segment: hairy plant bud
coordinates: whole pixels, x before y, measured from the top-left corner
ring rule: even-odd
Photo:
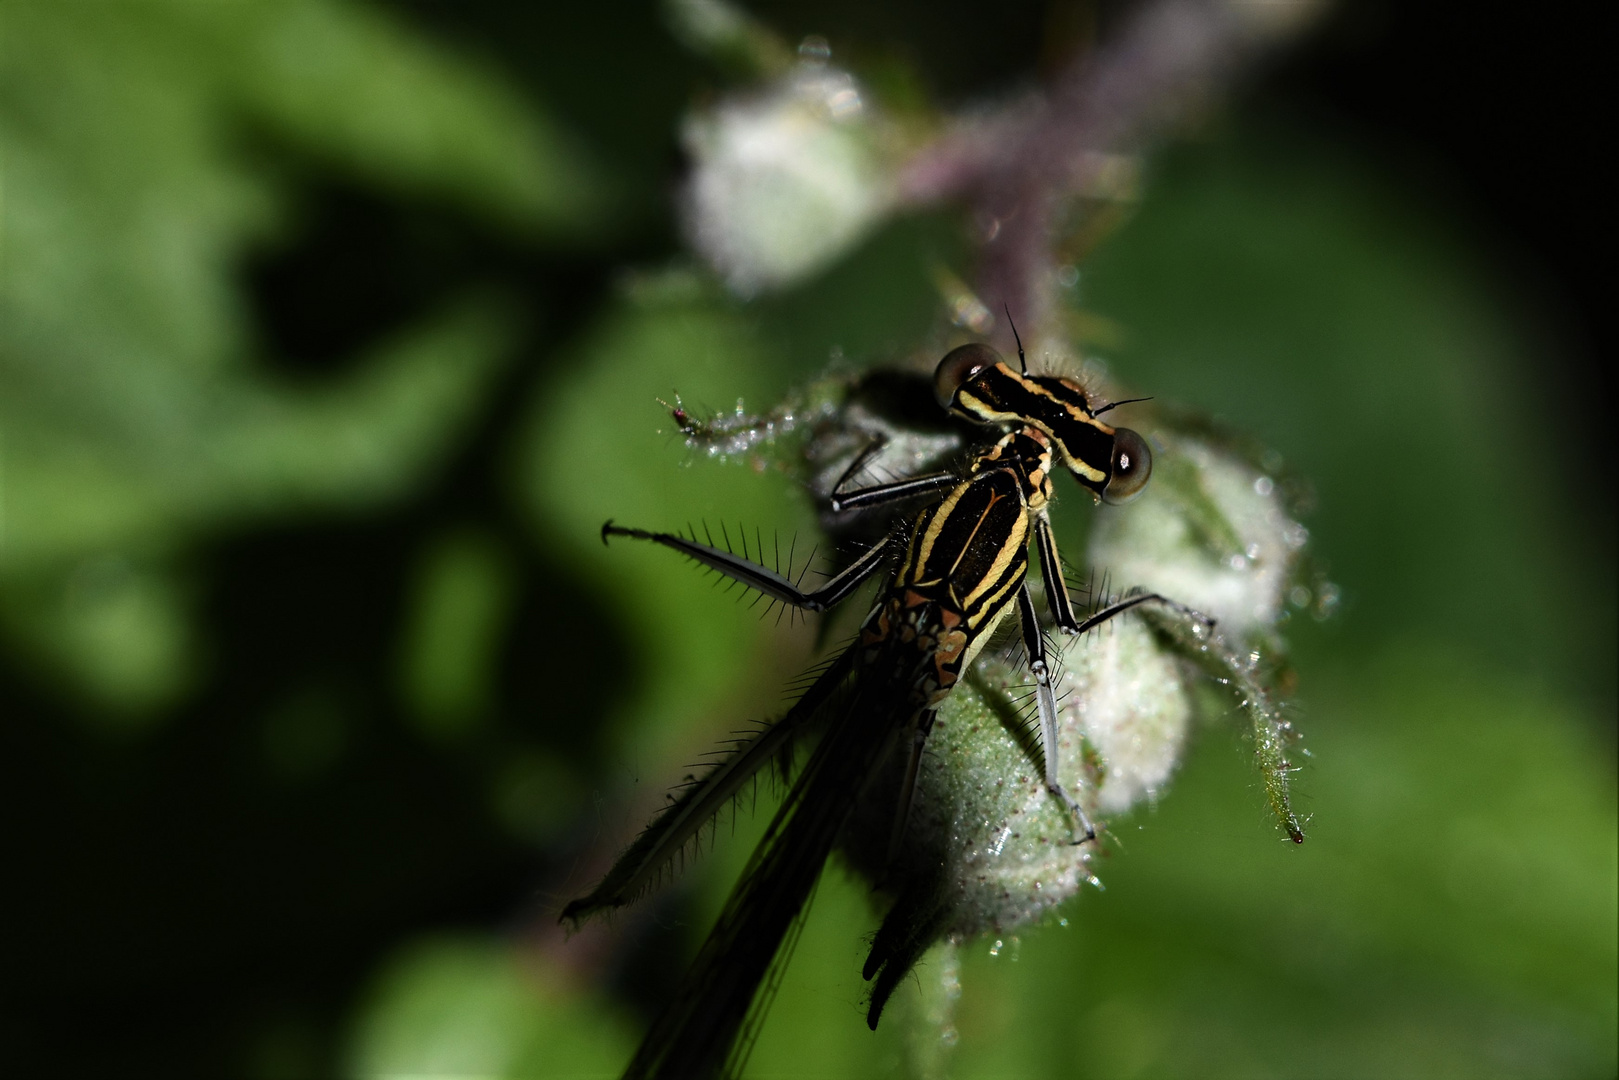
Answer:
[[[1106,821],[1160,795],[1180,761],[1193,712],[1191,682],[1210,674],[1230,689],[1253,724],[1260,766],[1271,806],[1294,840],[1303,836],[1287,805],[1286,779],[1291,729],[1274,707],[1249,641],[1276,624],[1305,533],[1283,509],[1275,482],[1212,439],[1162,435],[1157,441],[1162,470],[1145,497],[1127,507],[1102,509],[1090,556],[1121,589],[1143,586],[1176,602],[1145,602],[1081,636],[1053,634],[1058,651],[1059,780],[1104,827],[1099,841],[1082,843],[1075,822],[1043,782],[1044,755],[1028,672],[1016,638],[984,654],[940,708],[924,754],[904,838],[891,860],[878,823],[894,811],[875,802],[847,849],[852,862],[897,895],[877,938],[868,970],[884,970],[872,993],[878,1011],[895,980],[932,942],[1014,930],[1040,918],[1094,879],[1090,865],[1099,844],[1106,844]],[[1121,593],[1103,591],[1094,604],[1116,600]]]
[[[1278,822],[1296,842],[1304,835],[1290,808],[1288,783],[1297,738],[1269,689],[1279,673],[1281,640],[1274,631],[1292,607],[1329,608],[1337,592],[1324,581],[1306,585],[1298,574],[1308,533],[1293,517],[1290,484],[1276,478],[1282,464],[1189,416],[1162,416],[1152,435],[1154,471],[1139,500],[1099,507],[1085,564],[1099,570],[1079,617],[1144,591],[1150,598],[1076,637],[1046,625],[1057,706],[1057,780],[1101,829],[1093,842],[1045,781],[1045,755],[1031,676],[1013,619],[984,650],[938,707],[907,806],[896,805],[909,755],[899,745],[867,789],[841,842],[848,863],[894,898],[867,959],[872,1021],[917,959],[934,943],[1008,932],[1038,920],[1095,879],[1090,864],[1107,840],[1107,822],[1161,796],[1182,759],[1200,680],[1224,687],[1249,723],[1265,797]],[[929,389],[919,373],[872,373],[851,380],[825,379],[766,416],[678,417],[691,445],[721,456],[776,456],[819,496],[828,497],[860,454],[878,475],[913,475],[948,466],[977,434],[969,425],[907,407]],[[886,535],[894,519],[877,512],[825,512],[821,523],[834,538],[863,551]],[[1036,596],[1035,609],[1046,619],[1051,606]]]
[[[825,64],[811,49],[809,56],[765,89],[744,97],[734,97],[692,117],[686,125],[683,142],[695,163],[683,198],[684,224],[692,244],[738,294],[746,295],[795,283],[827,265],[865,235],[889,205],[888,185],[860,90],[850,75]]]
[[[1225,635],[1236,640],[1277,624],[1299,555],[1308,539],[1308,531],[1288,514],[1276,479],[1210,440],[1187,436],[1160,435],[1162,465],[1142,497],[1127,509],[1099,514],[1089,553],[1093,565],[1106,569],[1117,587],[1144,589],[1166,595],[1215,619]]]

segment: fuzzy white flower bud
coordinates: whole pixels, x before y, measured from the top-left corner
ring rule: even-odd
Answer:
[[[1144,587],[1176,603],[1146,602],[1075,638],[1057,634],[1058,780],[1101,823],[1159,795],[1180,761],[1193,710],[1190,683],[1206,671],[1231,688],[1254,724],[1262,774],[1275,811],[1296,839],[1300,834],[1286,801],[1286,746],[1290,735],[1263,686],[1247,642],[1252,634],[1275,626],[1305,532],[1284,510],[1275,480],[1212,441],[1190,436],[1163,436],[1149,494],[1127,508],[1103,510],[1090,553],[1096,565],[1107,567],[1116,591]],[[871,865],[880,852],[848,844],[854,863],[892,883],[903,883],[874,951],[901,965],[909,958],[905,942],[1001,933],[1036,920],[1088,883],[1095,844],[1080,844],[1075,822],[1043,782],[1043,756],[1029,675],[1015,638],[1004,650],[988,650],[940,708],[918,778],[904,849],[891,866]],[[1213,627],[1193,607],[1220,620]]]
[[[1021,666],[999,657],[981,660],[971,681],[957,687],[935,723],[912,809],[913,836],[926,838],[924,860],[944,862],[952,915],[942,930],[952,937],[1009,929],[1033,921],[1074,894],[1092,876],[1088,867],[1095,845],[1076,843],[1075,824],[1044,784],[1037,719],[1029,714],[1029,675]],[[1062,697],[1057,751],[1061,781],[1093,815],[1117,814],[1159,790],[1179,760],[1191,712],[1183,668],[1160,644],[1140,617],[1126,613],[1100,632],[1068,641],[1058,692]]]
[[[726,101],[688,120],[683,140],[695,163],[683,200],[685,225],[692,244],[737,293],[745,295],[792,284],[823,268],[857,242],[883,214],[890,202],[885,174],[878,159],[860,90],[851,76],[811,58],[760,94]]]
[[[1206,678],[1225,689],[1249,722],[1264,795],[1277,821],[1296,842],[1304,832],[1290,805],[1288,779],[1297,753],[1296,736],[1273,692],[1280,641],[1272,632],[1290,605],[1330,608],[1335,589],[1294,580],[1307,533],[1291,516],[1268,455],[1245,458],[1237,443],[1190,419],[1154,438],[1156,464],[1144,497],[1126,507],[1101,507],[1088,564],[1105,571],[1105,584],[1081,617],[1139,590],[1155,593],[1077,637],[1046,628],[1057,710],[1054,745],[1044,745],[1017,618],[1010,618],[937,708],[908,792],[911,734],[898,738],[861,795],[839,845],[852,866],[893,898],[863,970],[872,985],[868,1019],[874,1022],[905,975],[932,944],[1012,931],[1041,918],[1095,879],[1091,860],[1107,843],[1108,821],[1158,796],[1179,766],[1193,712],[1193,682]],[[965,435],[953,422],[920,420],[894,402],[916,400],[931,389],[926,375],[888,372],[853,381],[832,377],[767,415],[694,420],[678,409],[676,415],[691,444],[722,456],[783,453],[803,481],[825,499],[860,458],[867,474],[914,475],[950,465]],[[881,515],[828,512],[822,518],[830,533],[864,548],[890,534]],[[1047,753],[1055,754],[1057,782],[1099,828],[1094,841],[1045,777]],[[1037,612],[1050,612],[1043,596],[1034,597]]]
[[[1230,453],[1198,438],[1158,436],[1154,477],[1141,497],[1126,507],[1102,509],[1092,535],[1090,564],[1106,569],[1114,586],[1155,591],[1215,618],[1224,634],[1236,640],[1277,623],[1298,556],[1308,538],[1308,531],[1286,513],[1276,480]]]
[[[1055,686],[1064,733],[1076,744],[1069,754],[1079,750],[1079,734],[1095,757],[1082,781],[1095,786],[1094,796],[1087,800],[1104,819],[1155,797],[1170,778],[1179,760],[1192,711],[1185,685],[1185,671],[1155,637],[1141,617],[1128,612],[1087,637],[1069,641],[1063,653],[1064,669]]]

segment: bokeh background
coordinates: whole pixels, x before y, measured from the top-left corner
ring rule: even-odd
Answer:
[[[941,322],[934,267],[968,270],[961,223],[946,212],[898,219],[808,284],[747,304],[726,295],[683,249],[674,211],[682,116],[734,84],[681,45],[658,6],[300,0],[8,0],[0,10],[0,243],[0,804],[5,822],[0,1051],[12,1076],[609,1076],[672,985],[746,855],[757,823],[745,814],[678,886],[614,923],[565,940],[553,919],[712,740],[771,710],[814,646],[806,631],[762,622],[666,553],[598,544],[606,516],[662,528],[705,517],[812,535],[810,507],[778,477],[691,458],[653,398],[765,406],[836,359],[857,367],[903,358]],[[1595,164],[1596,30],[1503,3],[1452,20],[1440,6],[1372,4],[1341,13],[1150,157],[1142,198],[1087,262],[1072,293],[1114,375],[1133,388],[1214,413],[1272,445],[1316,487],[1312,542],[1345,598],[1338,618],[1291,627],[1309,764],[1295,782],[1311,840],[1298,850],[1277,838],[1237,725],[1210,725],[1158,806],[1117,823],[1100,890],[1002,947],[964,945],[952,1076],[1613,1076],[1616,1054],[1615,612],[1610,269],[1593,237],[1609,214]],[[1117,11],[1080,2],[876,5],[769,1],[748,8],[790,41],[819,32],[877,96],[906,109],[958,108],[1030,85]],[[873,1037],[860,1020],[861,935],[875,926],[862,888],[831,871],[754,1059],[758,1076],[863,1076],[938,1062],[901,1014]]]

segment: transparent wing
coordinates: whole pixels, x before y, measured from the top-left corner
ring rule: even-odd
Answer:
[[[743,1065],[748,1041],[740,1036],[756,1031],[763,1011],[754,1007],[761,988],[779,974],[785,944],[792,939],[827,858],[868,780],[878,769],[895,732],[903,727],[907,706],[905,679],[881,678],[853,686],[848,704],[830,722],[828,732],[786,797],[668,1009],[657,1020],[625,1073],[625,1080],[648,1080],[732,1075]]]
[[[794,741],[805,734],[822,707],[847,678],[853,663],[855,646],[851,645],[824,671],[780,720],[754,736],[717,764],[654,819],[589,895],[572,901],[564,909],[560,918],[576,923],[598,911],[623,906],[639,898],[663,876],[692,841],[762,768],[790,753]]]

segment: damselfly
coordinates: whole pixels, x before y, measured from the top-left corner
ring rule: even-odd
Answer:
[[[863,581],[888,568],[892,577],[855,637],[781,719],[732,752],[648,826],[592,893],[567,905],[562,918],[574,920],[631,902],[653,884],[703,828],[763,768],[790,756],[797,741],[819,729],[820,740],[794,782],[670,1007],[655,1021],[625,1077],[702,1077],[738,1071],[761,1011],[755,1004],[850,816],[891,762],[904,762],[891,804],[890,856],[903,841],[921,755],[938,708],[1003,621],[1015,613],[1034,686],[1043,744],[1045,786],[1072,816],[1075,844],[1095,840],[1095,827],[1059,778],[1056,703],[1045,639],[1027,576],[1031,539],[1037,549],[1051,620],[1066,633],[1081,633],[1139,604],[1166,599],[1150,592],[1129,596],[1080,619],[1070,603],[1049,514],[1055,467],[1065,468],[1097,498],[1120,503],[1141,491],[1151,473],[1151,453],[1138,433],[1106,424],[1080,384],[1065,377],[1027,375],[1021,345],[1015,371],[987,345],[971,344],[950,351],[937,367],[933,389],[941,407],[997,436],[967,456],[964,467],[846,491],[846,487],[881,446],[875,443],[856,456],[832,491],[831,510],[849,512],[930,498],[913,518],[897,520],[884,536],[818,589],[804,591],[787,576],[724,549],[679,535],[604,524],[601,537],[623,536],[662,544],[776,601],[809,612],[824,612],[848,598]],[[891,987],[914,959],[914,951],[889,947],[869,961],[865,975]]]

